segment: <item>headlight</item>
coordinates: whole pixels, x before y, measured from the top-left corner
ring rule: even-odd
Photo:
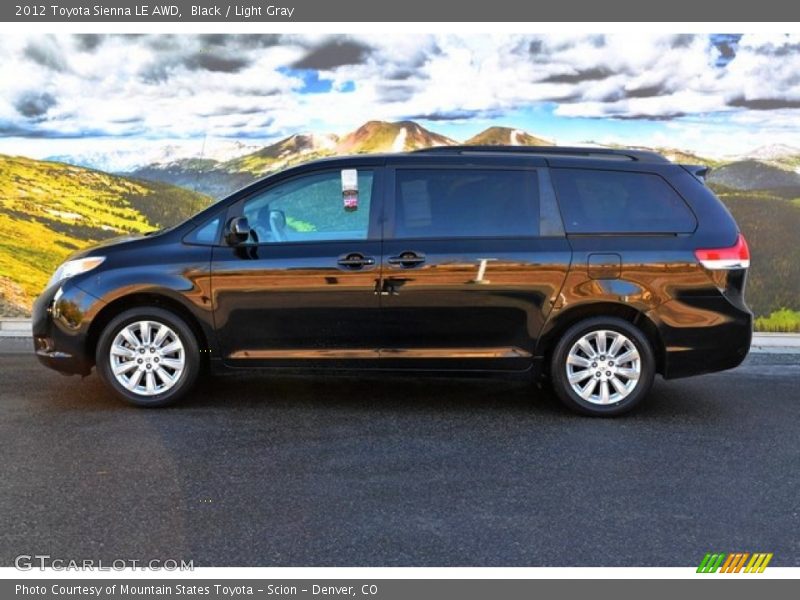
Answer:
[[[59,282],[89,271],[100,265],[105,259],[105,257],[99,256],[94,256],[68,261],[62,264],[55,272],[48,283],[49,287]]]

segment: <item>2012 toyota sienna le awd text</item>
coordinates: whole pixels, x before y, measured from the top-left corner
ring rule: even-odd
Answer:
[[[562,401],[573,410],[592,415],[615,415],[633,408],[647,395],[656,372],[668,379],[733,368],[747,356],[752,334],[752,316],[743,298],[750,251],[732,216],[703,182],[704,168],[674,164],[652,152],[585,148],[445,147],[401,154],[352,156],[314,161],[269,176],[216,203],[177,226],[142,237],[122,239],[80,251],[59,267],[34,307],[34,350],[43,364],[65,373],[88,374],[93,367],[120,397],[139,406],[163,406],[188,394],[202,369],[289,368],[526,372],[549,381]]]

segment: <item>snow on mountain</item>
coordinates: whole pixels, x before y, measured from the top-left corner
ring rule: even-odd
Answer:
[[[238,140],[222,139],[207,139],[205,140],[189,140],[162,144],[158,142],[146,141],[109,151],[100,150],[47,156],[44,160],[59,162],[96,169],[107,172],[128,173],[145,166],[166,165],[190,158],[202,158],[220,161],[226,161],[256,151],[264,145],[257,143],[245,143]]]
[[[407,129],[403,126],[394,141],[392,147],[392,152],[401,152],[405,147],[406,140],[408,133]]]
[[[514,129],[506,127],[493,126],[479,133],[466,141],[465,144],[470,145],[501,145],[524,146],[546,146],[553,145],[552,142],[533,135],[520,129]]]
[[[795,147],[783,144],[774,144],[759,147],[739,158],[749,158],[761,160],[779,160],[800,155],[800,148]]]

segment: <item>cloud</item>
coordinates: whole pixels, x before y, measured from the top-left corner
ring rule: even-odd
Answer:
[[[329,70],[348,65],[357,65],[363,63],[370,51],[369,47],[361,43],[348,40],[330,40],[314,48],[304,56],[292,64],[291,68],[301,69]]]
[[[67,65],[63,51],[50,37],[32,41],[25,47],[24,53],[25,57],[38,64],[54,71],[63,71],[67,69]]]
[[[405,115],[401,118],[404,120],[424,120],[436,122],[437,121],[462,121],[472,119],[485,119],[500,118],[505,114],[501,111],[462,110],[454,110],[452,111],[446,111],[430,113],[420,113]]]
[[[630,120],[634,121],[638,120],[657,121],[670,121],[687,115],[687,112],[675,111],[670,113],[662,112],[656,116],[649,113],[636,113],[630,112],[622,114],[610,115],[610,118],[618,120]]]
[[[662,84],[654,84],[656,85],[645,86],[633,89],[627,89],[624,93],[625,97],[630,98],[640,98],[657,97],[662,96],[669,92],[668,88]]]
[[[245,58],[222,54],[207,52],[197,52],[183,59],[183,63],[189,70],[203,70],[221,72],[238,72],[248,65],[249,61]]]
[[[779,98],[766,98],[746,99],[742,97],[737,97],[730,101],[729,105],[734,107],[743,108],[760,111],[772,111],[782,109],[800,109],[800,99],[794,100]]]
[[[107,131],[103,129],[83,129],[71,131],[67,130],[45,127],[0,121],[0,137],[13,137],[43,139],[79,139],[87,137],[102,136],[107,135]]]
[[[36,118],[41,117],[47,113],[49,109],[56,105],[57,102],[54,96],[45,92],[28,92],[21,95],[16,101],[14,105],[18,112],[23,116],[29,118]]]
[[[381,83],[375,86],[378,97],[381,102],[395,103],[396,102],[406,102],[413,98],[417,90],[416,86],[407,84],[385,83]]]
[[[696,39],[696,36],[692,34],[678,34],[671,36],[671,47],[674,48],[690,47]]]
[[[277,34],[202,34],[197,37],[198,42],[202,45],[224,48],[236,52],[261,49],[275,46],[281,42],[281,35]]]
[[[87,135],[190,139],[208,134],[261,139],[309,129],[342,133],[370,119],[419,119],[459,127],[470,121],[512,120],[508,115],[537,113],[557,122],[595,121],[632,122],[701,130],[700,125],[720,120],[744,131],[793,131],[800,115],[800,35],[669,35],[636,34],[580,35],[567,33],[542,35],[423,34],[381,35],[230,34],[170,35],[11,35],[0,38],[0,122],[5,136],[48,137]]]
[[[97,49],[103,42],[106,36],[101,34],[76,34],[74,37],[76,46],[83,51],[91,52]]]
[[[0,137],[22,137],[26,138],[33,137],[45,137],[45,134],[36,130],[35,128],[27,127],[17,123],[0,122]]]
[[[208,109],[197,113],[201,117],[225,116],[236,115],[242,115],[263,114],[263,109],[257,106],[245,107],[238,105],[229,104]]]
[[[602,67],[595,67],[581,71],[555,74],[548,76],[541,81],[548,83],[553,83],[574,84],[589,81],[593,81],[602,80],[610,77],[613,73],[610,69]]]

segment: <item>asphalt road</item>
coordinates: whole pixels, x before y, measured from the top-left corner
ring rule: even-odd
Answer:
[[[171,409],[143,410],[123,406],[106,392],[97,378],[65,378],[40,367],[30,355],[0,354],[0,565],[10,566],[18,554],[46,554],[67,559],[185,559],[199,566],[489,566],[695,566],[707,551],[774,551],[773,566],[800,566],[800,355],[756,355],[734,372],[657,384],[648,403],[634,415],[607,421],[568,414],[551,395],[514,381],[376,376],[361,378],[235,376],[206,381],[190,401]]]

